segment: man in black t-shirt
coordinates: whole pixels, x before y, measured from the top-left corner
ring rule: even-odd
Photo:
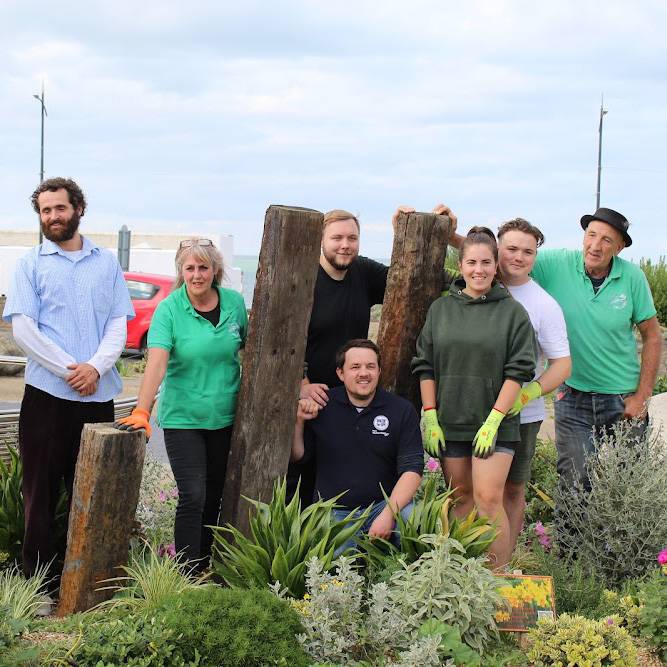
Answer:
[[[380,357],[378,347],[368,339],[348,341],[336,355],[336,373],[343,385],[330,390],[328,403],[323,409],[312,399],[299,400],[291,460],[298,461],[316,455],[316,493],[326,500],[344,492],[339,502],[343,509],[339,511],[344,516],[355,508],[371,508],[370,515],[361,530],[373,536],[389,539],[394,529],[394,514],[399,511],[408,512],[414,495],[420,483],[423,466],[423,450],[418,416],[412,404],[400,397],[379,389]],[[388,507],[382,491],[390,498]]]
[[[320,264],[314,290],[314,299],[308,331],[306,354],[306,370],[299,398],[312,399],[324,408],[329,400],[328,390],[342,383],[336,373],[335,362],[336,353],[346,341],[357,338],[366,338],[368,334],[371,306],[383,303],[388,270],[388,266],[359,255],[360,226],[357,217],[345,210],[332,210],[324,215]],[[303,464],[291,463],[288,469],[287,482],[288,499],[294,494],[299,477],[301,478],[300,497],[304,507],[312,502],[314,487],[314,460]],[[399,212],[404,209],[399,208],[392,221],[394,225]]]

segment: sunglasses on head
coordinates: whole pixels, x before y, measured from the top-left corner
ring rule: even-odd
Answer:
[[[182,248],[197,246],[214,246],[213,242],[209,239],[202,238],[197,240],[188,239],[181,241],[179,247]]]

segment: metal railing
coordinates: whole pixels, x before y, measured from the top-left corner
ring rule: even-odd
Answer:
[[[9,462],[8,446],[18,448],[18,426],[20,410],[19,406],[7,409],[0,409],[0,459],[6,462]],[[114,410],[116,419],[123,417],[128,416],[137,404],[137,396],[114,399]],[[0,355],[0,363],[20,365],[25,365],[26,361],[26,357],[19,357]]]

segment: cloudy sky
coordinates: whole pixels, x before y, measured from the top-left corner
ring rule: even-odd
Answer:
[[[386,258],[391,252],[391,212],[403,202],[424,210],[443,200],[459,214],[462,229],[522,215],[543,228],[550,246],[576,246],[580,240],[579,217],[595,208],[598,118],[601,92],[605,103],[602,204],[623,211],[631,221],[635,243],[625,257],[666,255],[664,202],[667,179],[667,3],[662,0],[548,2],[498,1],[325,2],[128,1],[43,3],[26,0],[2,0],[0,7],[0,230],[35,226],[27,198],[38,181],[40,104],[31,96],[46,84],[46,176],[69,175],[78,180],[90,198],[85,227],[114,232],[123,222],[136,231],[172,230],[234,234],[237,253],[258,253],[266,206],[281,203],[320,209],[345,208],[361,215],[363,254]]]

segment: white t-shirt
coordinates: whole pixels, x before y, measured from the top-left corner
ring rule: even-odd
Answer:
[[[547,360],[565,357],[570,355],[566,326],[562,310],[555,300],[531,278],[527,283],[517,286],[506,285],[511,295],[526,309],[536,334],[539,356],[537,364],[535,379],[539,377],[544,370]],[[530,423],[540,421],[545,418],[544,398],[539,398],[528,404],[520,413],[521,423]]]

